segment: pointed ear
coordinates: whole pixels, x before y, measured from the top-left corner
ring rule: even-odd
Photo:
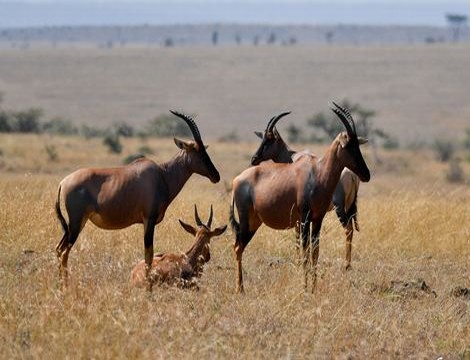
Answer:
[[[338,139],[342,148],[346,147],[349,141],[349,138],[347,134],[343,132],[338,136]]]
[[[215,237],[216,236],[218,236],[224,233],[227,228],[227,225],[225,225],[220,227],[219,227],[215,229],[211,232],[211,235]]]
[[[359,146],[360,145],[362,145],[368,142],[368,139],[360,137],[358,137]]]
[[[261,139],[263,139],[263,136],[262,132],[256,131],[254,131],[254,134]]]
[[[184,145],[185,144],[184,141],[180,140],[181,139],[174,138],[174,141],[177,147],[183,150],[185,148]]]
[[[196,230],[194,227],[186,223],[179,219],[178,220],[180,224],[184,229],[186,231],[194,236],[195,236],[197,231]]]
[[[175,138],[174,137],[174,141],[177,147],[183,150],[191,150],[195,148],[195,144],[191,142],[185,141]]]

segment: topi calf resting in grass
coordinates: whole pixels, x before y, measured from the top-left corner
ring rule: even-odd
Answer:
[[[179,221],[182,227],[189,233],[195,236],[195,241],[191,248],[185,253],[169,253],[159,254],[154,257],[151,266],[149,278],[152,284],[160,285],[164,283],[184,287],[190,287],[195,285],[194,280],[202,275],[203,267],[210,259],[210,242],[211,238],[221,235],[226,230],[227,224],[211,231],[211,226],[213,215],[213,209],[211,204],[209,219],[206,224],[202,223],[199,217],[196,205],[195,206],[195,214],[196,228],[180,220]],[[131,273],[130,282],[132,287],[145,287],[147,283],[146,276],[146,264],[144,259],[133,268]]]

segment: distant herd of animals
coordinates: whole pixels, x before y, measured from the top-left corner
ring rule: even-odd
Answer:
[[[244,292],[242,269],[242,255],[249,242],[263,223],[273,229],[284,229],[295,228],[297,238],[301,237],[302,261],[305,289],[310,277],[313,291],[316,284],[316,273],[319,254],[319,238],[323,217],[334,208],[346,234],[346,269],[351,267],[351,248],[354,227],[358,230],[356,201],[359,183],[370,181],[370,173],[360,150],[360,145],[368,141],[357,135],[354,120],[347,109],[333,102],[331,108],[347,130],[338,134],[321,158],[305,151],[299,152],[291,150],[281,137],[276,128],[276,123],[290,112],[286,112],[270,119],[264,133],[255,133],[263,140],[252,158],[251,165],[233,180],[229,220],[235,235],[234,249],[237,265],[237,292]],[[104,229],[122,229],[137,223],[144,224],[144,240],[145,258],[132,269],[130,284],[135,287],[144,287],[151,291],[153,286],[165,283],[187,286],[197,285],[196,280],[202,273],[204,264],[210,260],[210,240],[226,231],[226,225],[211,230],[213,211],[211,204],[209,219],[206,223],[202,223],[195,204],[195,227],[179,219],[181,227],[195,237],[194,244],[186,253],[154,253],[154,233],[156,225],[162,221],[168,207],[193,173],[206,177],[213,183],[219,182],[221,176],[208,154],[197,126],[192,118],[175,111],[170,112],[187,124],[195,141],[185,141],[175,138],[175,143],[180,150],[170,161],[158,164],[146,158],[140,158],[128,165],[115,168],[82,168],[68,175],[59,184],[55,209],[65,234],[56,246],[59,263],[59,272],[64,288],[68,282],[68,256],[87,220]],[[61,197],[65,205],[68,221],[64,217],[61,210]]]

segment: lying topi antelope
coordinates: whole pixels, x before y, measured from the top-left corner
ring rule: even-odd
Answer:
[[[174,138],[175,143],[181,150],[174,158],[164,164],[157,164],[149,159],[143,158],[138,159],[126,166],[115,168],[88,168],[77,170],[63,179],[59,185],[56,206],[56,212],[64,231],[64,235],[56,247],[59,264],[60,274],[66,284],[68,275],[67,266],[69,253],[79,234],[88,220],[103,229],[121,229],[137,223],[143,223],[144,229],[145,262],[149,271],[154,255],[153,246],[154,228],[164,217],[167,208],[193,173],[197,173],[210,179],[214,184],[220,180],[220,175],[207,153],[197,126],[193,119],[175,111],[170,112],[186,122],[194,136],[194,141],[185,141]],[[68,224],[61,213],[60,204],[61,193],[64,200],[68,218]],[[149,281],[149,291],[151,286]]]
[[[171,253],[159,254],[153,258],[149,276],[151,284],[176,284],[183,287],[195,285],[193,279],[202,275],[203,267],[210,259],[210,242],[211,238],[218,236],[225,232],[227,225],[219,227],[211,231],[211,226],[213,215],[213,209],[211,204],[209,219],[206,224],[202,223],[199,217],[196,205],[195,206],[195,214],[196,228],[180,220],[179,221],[184,230],[196,237],[191,248],[185,253],[179,254]],[[143,287],[146,283],[145,279],[146,275],[146,262],[143,260],[132,269],[130,281],[132,287]]]
[[[316,284],[316,270],[319,252],[319,235],[323,219],[330,206],[334,190],[339,180],[342,170],[347,167],[357,174],[362,181],[366,182],[370,181],[370,172],[362,156],[359,146],[364,140],[357,136],[354,122],[349,112],[333,102],[332,109],[346,128],[346,132],[341,132],[334,140],[322,158],[318,159],[314,156],[303,156],[293,163],[263,163],[259,166],[249,168],[244,171],[233,180],[232,204],[230,210],[230,222],[236,234],[236,239],[234,247],[238,268],[237,292],[243,292],[242,263],[242,255],[245,248],[262,223],[274,229],[285,229],[294,227],[298,220],[301,224],[301,228],[304,275],[304,284],[307,288],[308,273],[312,273],[312,291]],[[235,219],[233,206],[237,208],[239,224]],[[312,225],[312,231],[310,235],[310,225]],[[307,251],[310,250],[310,260]]]
[[[345,231],[346,239],[346,250],[345,255],[346,261],[345,270],[351,269],[351,256],[353,233],[353,221],[357,232],[359,229],[357,218],[357,196],[360,182],[359,177],[346,167],[341,173],[339,181],[334,191],[332,199],[332,204],[329,210],[335,209],[337,216]],[[266,160],[271,160],[277,163],[292,163],[302,156],[312,156],[307,152],[297,152],[289,148],[276,129],[276,125],[279,120],[291,112],[286,112],[274,117],[269,121],[264,133],[258,132],[254,133],[262,139],[260,146],[253,156],[251,162],[252,165],[257,165]],[[299,235],[297,226],[296,225],[297,236]]]

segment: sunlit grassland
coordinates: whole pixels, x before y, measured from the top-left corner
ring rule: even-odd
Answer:
[[[343,231],[333,212],[326,216],[322,231],[318,286],[314,294],[305,293],[302,286],[302,274],[293,231],[274,231],[262,226],[247,248],[243,258],[246,292],[243,296],[235,294],[235,263],[232,248],[234,237],[230,230],[212,242],[212,258],[201,279],[199,292],[170,288],[155,288],[152,294],[128,288],[128,279],[132,266],[143,258],[143,230],[140,224],[121,231],[104,231],[88,223],[70,254],[71,285],[62,293],[58,281],[58,265],[54,249],[62,234],[53,209],[58,183],[63,176],[81,166],[119,166],[126,155],[137,151],[143,141],[136,139],[124,140],[124,155],[107,154],[100,140],[41,136],[0,136],[0,312],[0,358],[200,358],[205,357],[292,358],[407,358],[468,357],[470,350],[470,299],[452,296],[451,291],[457,286],[470,288],[470,191],[467,184],[453,185],[445,181],[446,166],[435,161],[432,154],[425,151],[382,153],[383,165],[375,165],[366,146],[364,152],[374,176],[369,184],[361,184],[359,206],[360,231],[353,240],[353,270],[343,272],[344,244]],[[177,218],[193,223],[193,204],[197,204],[203,218],[207,216],[210,204],[214,205],[216,226],[227,223],[230,197],[225,188],[234,176],[246,167],[256,145],[210,143],[209,153],[222,175],[222,181],[215,185],[197,175],[193,176],[169,209],[163,222],[157,226],[155,244],[157,251],[185,251],[191,244],[192,238],[180,228]],[[148,140],[146,144],[156,152],[151,158],[160,162],[170,158],[178,151],[171,140]],[[392,281],[414,282],[422,279],[437,295],[414,288],[398,290],[390,287]],[[45,144],[54,144],[58,153],[58,161],[50,161],[44,149]],[[466,174],[470,170],[467,162],[463,164]],[[323,148],[312,149],[321,154]]]

